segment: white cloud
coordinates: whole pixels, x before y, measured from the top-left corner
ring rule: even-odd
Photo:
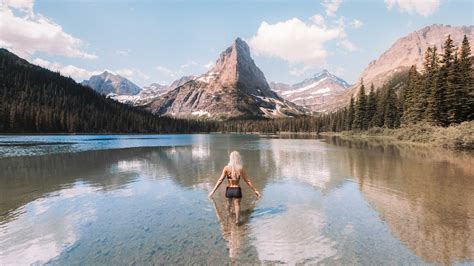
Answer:
[[[18,9],[25,12],[32,12],[33,10],[34,0],[2,0],[2,4],[5,6],[13,8]]]
[[[288,20],[270,24],[264,21],[259,27],[256,34],[248,40],[253,53],[258,56],[259,55],[283,59],[289,63],[289,74],[299,76],[304,75],[308,72],[323,67],[327,67],[326,58],[334,53],[326,47],[330,45],[335,45],[341,48],[345,51],[352,52],[359,50],[357,46],[349,40],[345,31],[346,23],[344,16],[332,17],[326,17],[320,14],[316,14],[309,18],[309,22],[304,22],[297,18],[293,18]],[[349,26],[357,28],[362,26],[362,22],[355,19],[349,23]],[[341,1],[334,1],[330,3],[339,5]],[[332,8],[331,10],[335,12],[338,8]]]
[[[310,18],[312,22],[316,25],[323,27],[325,27],[325,19],[322,15],[318,14],[315,15]]]
[[[33,13],[33,0],[2,0],[0,4],[0,26],[1,30],[0,39],[0,46],[5,47],[22,57],[28,57],[37,52],[44,52],[53,55],[90,59],[98,57],[83,50],[84,45],[83,41],[65,32],[61,26],[40,14]]]
[[[208,70],[214,66],[214,63],[211,61],[205,64],[200,64],[193,60],[191,60],[179,66],[176,70],[163,66],[159,65],[155,67],[156,70],[162,74],[168,77],[172,78],[176,78],[191,74],[195,75],[200,73],[201,75],[202,71]]]
[[[167,76],[172,77],[173,77],[173,78],[177,76],[177,75],[176,71],[173,71],[163,66],[159,65],[154,68],[159,71],[161,73]]]
[[[315,66],[304,66],[300,67],[296,66],[291,66],[293,67],[290,67],[289,73],[294,76],[302,76],[306,74],[309,70],[310,71],[317,67]],[[322,64],[325,65],[325,64],[326,63]]]
[[[91,75],[96,75],[102,73],[99,71],[91,71],[71,65],[62,65],[61,63],[53,62],[48,61],[40,58],[37,58],[32,61],[32,63],[48,69],[54,71],[58,71],[61,75],[65,76],[69,76],[76,80],[77,81],[81,81],[85,79],[89,79]]]
[[[288,61],[291,65],[302,64],[307,67],[324,63],[325,59],[328,54],[324,46],[326,42],[340,38],[344,36],[344,29],[338,26],[332,28],[322,27],[319,25],[305,23],[297,18],[292,19],[274,24],[269,24],[266,22],[262,22],[258,30],[256,35],[249,40],[249,44],[256,55],[263,55],[280,58]]]
[[[111,70],[107,70],[110,72],[124,77],[130,80],[132,80],[138,78],[144,80],[149,80],[150,78],[150,76],[138,69],[134,68],[121,68],[123,69]]]
[[[125,69],[119,69],[114,71],[115,73],[128,79],[131,79],[133,77],[134,73],[135,72],[131,69],[123,68]]]
[[[325,1],[321,4],[325,7],[325,11],[328,16],[335,16],[335,14],[339,8],[342,1],[343,0],[323,0]]]
[[[337,45],[341,47],[350,52],[358,51],[359,50],[358,47],[348,40],[346,39],[340,40],[342,41],[337,42]]]
[[[353,28],[361,28],[359,27],[363,26],[363,22],[359,20],[355,19],[354,19],[348,24]]]
[[[70,77],[79,82],[83,80],[88,79],[93,75],[97,75],[101,73],[106,70],[111,73],[120,75],[130,80],[138,78],[144,80],[149,80],[150,76],[137,69],[124,68],[116,70],[110,70],[106,69],[102,70],[93,70],[93,71],[74,66],[75,65],[64,65],[60,63],[56,62],[52,62],[39,58],[35,58],[37,59],[32,60],[32,63],[48,69],[52,71],[58,71],[61,75]]]
[[[390,10],[397,5],[401,12],[405,12],[409,14],[413,14],[416,13],[422,16],[426,17],[435,13],[440,5],[440,0],[384,0],[389,10]]]
[[[195,66],[199,65],[198,64],[198,63],[192,60],[190,61],[189,61],[186,63],[181,65],[180,68],[180,69],[184,69],[189,68]]]
[[[138,69],[136,75],[142,79],[145,80],[149,80],[150,78],[151,77],[147,74],[139,70]]]

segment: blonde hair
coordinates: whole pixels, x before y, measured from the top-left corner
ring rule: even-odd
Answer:
[[[230,154],[230,156],[228,166],[229,167],[231,168],[231,176],[233,179],[237,179],[240,173],[243,168],[241,160],[241,157],[238,151],[232,151]]]

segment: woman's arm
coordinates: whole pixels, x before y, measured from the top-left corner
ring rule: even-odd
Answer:
[[[208,194],[208,196],[210,199],[213,195],[215,191],[216,191],[223,181],[225,177],[226,171],[226,167],[224,167],[224,168],[221,175],[218,180],[212,191]]]
[[[257,199],[261,197],[261,195],[257,189],[255,188],[247,175],[243,169],[241,172],[241,175],[244,180],[247,184],[255,193],[257,197]]]

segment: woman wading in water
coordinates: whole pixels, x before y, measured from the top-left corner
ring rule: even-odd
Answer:
[[[221,175],[213,189],[209,194],[210,199],[226,177],[228,182],[226,190],[226,197],[228,201],[229,206],[233,205],[235,209],[236,221],[235,223],[238,223],[240,218],[240,203],[242,196],[241,188],[239,185],[240,178],[243,178],[248,185],[255,193],[258,199],[261,195],[255,188],[245,172],[242,165],[240,155],[237,151],[233,151],[230,155],[230,159],[228,165],[225,166]]]

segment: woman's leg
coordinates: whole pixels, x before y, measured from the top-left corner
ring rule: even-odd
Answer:
[[[241,199],[239,198],[234,198],[233,202],[235,210],[236,219],[236,223],[239,223],[240,215],[240,205]]]
[[[232,211],[232,198],[227,198],[226,201],[226,207],[230,214]]]

